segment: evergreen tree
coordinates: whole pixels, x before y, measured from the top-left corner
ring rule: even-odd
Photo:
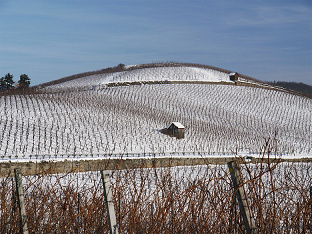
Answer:
[[[10,89],[14,87],[13,85],[15,82],[13,80],[13,75],[12,75],[9,73],[4,76],[6,77],[2,77],[0,80],[0,90],[6,90]]]
[[[0,80],[0,90],[4,90],[5,88],[5,84],[4,77],[1,77]]]
[[[19,88],[24,88],[29,87],[30,83],[30,78],[27,76],[29,75],[23,74],[20,76],[20,80],[19,81],[18,80]]]

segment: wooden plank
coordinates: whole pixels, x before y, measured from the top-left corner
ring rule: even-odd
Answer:
[[[107,213],[108,217],[110,232],[110,234],[118,234],[117,220],[116,219],[115,210],[113,200],[112,189],[110,179],[110,170],[101,170],[100,173],[101,173],[101,177],[103,184],[104,194],[106,206]]]
[[[19,168],[15,168],[14,170],[16,185],[17,197],[20,215],[20,223],[21,233],[26,234],[28,234],[27,219],[26,211],[25,206],[24,195],[22,181],[22,176]]]
[[[254,219],[252,218],[249,210],[249,206],[247,200],[247,198],[242,182],[240,171],[238,167],[234,161],[232,161],[228,163],[229,170],[231,175],[232,182],[234,187],[235,195],[239,205],[240,211],[242,215],[246,230],[247,234],[256,233],[257,233],[257,229],[255,225]]]
[[[132,158],[102,158],[87,160],[86,159],[78,160],[65,159],[62,161],[43,161],[15,162],[8,161],[0,162],[0,177],[14,177],[14,168],[21,168],[21,172],[25,175],[52,174],[63,173],[108,170],[115,170],[133,168],[147,168],[156,167],[179,166],[206,165],[211,164],[222,165],[234,160],[234,157],[221,157],[213,155],[209,156],[203,155],[197,155],[197,157],[166,157],[144,158],[143,154],[137,156],[137,158],[132,157]],[[308,158],[294,159],[270,159],[270,162],[305,162],[309,163],[312,162],[312,157]],[[269,160],[260,158],[252,158],[251,163],[265,163]]]

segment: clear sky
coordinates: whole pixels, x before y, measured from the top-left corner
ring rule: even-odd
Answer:
[[[206,64],[238,72],[265,81],[280,80],[302,82],[312,85],[312,0],[238,0],[234,1],[226,0],[121,0],[108,1],[100,0],[0,0],[0,78],[9,72],[14,75],[14,80],[18,81],[20,75],[24,73],[29,74],[33,86],[42,83],[78,73],[96,70],[117,65],[121,63],[128,65],[145,63],[170,61]]]

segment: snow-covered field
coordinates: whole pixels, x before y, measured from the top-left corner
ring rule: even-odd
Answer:
[[[97,75],[93,75],[77,79],[46,87],[46,89],[51,90],[62,88],[67,88],[96,87],[100,85],[104,85],[111,82],[121,82],[144,81],[152,81],[181,80],[204,81],[220,82],[221,81],[227,82],[231,82],[227,73],[222,72],[214,70],[195,67],[153,67],[151,68],[146,68],[113,73],[108,73]]]
[[[0,96],[0,160],[21,159],[45,155],[49,157],[83,155],[88,158],[92,155],[106,155],[157,153],[201,152],[211,154],[254,153],[261,152],[265,143],[269,138],[273,153],[295,156],[312,156],[312,99],[274,90],[232,85],[217,85],[221,81],[229,81],[228,74],[213,70],[195,67],[156,67],[107,74],[90,76],[47,87],[45,93],[25,95],[16,95]],[[174,80],[213,81],[217,84],[170,84],[136,85],[112,87],[105,86],[108,82],[139,81],[154,81]],[[186,127],[184,139],[177,139],[163,134],[158,131],[176,120]],[[83,86],[83,91],[78,91]]]

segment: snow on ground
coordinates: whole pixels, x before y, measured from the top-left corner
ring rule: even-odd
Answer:
[[[194,155],[199,153],[203,155],[233,155],[233,152],[256,155],[262,152],[265,142],[269,141],[272,152],[288,156],[312,156],[312,100],[280,91],[241,86],[208,84],[157,84],[151,85],[108,87],[97,89],[87,89],[83,91],[60,92],[26,95],[0,96],[0,160],[40,158],[48,159],[69,158],[93,158],[124,155],[144,156],[156,154],[170,155],[170,153]],[[216,71],[212,72],[208,69],[185,67],[157,67],[81,78],[61,84],[57,87],[90,87],[112,81],[155,80],[199,79],[224,80],[228,78]],[[185,139],[179,139],[162,134],[158,131],[176,121],[185,125]]]
[[[112,82],[140,81],[154,81],[177,80],[186,80],[207,81],[218,82],[222,81],[231,82],[229,79],[229,75],[226,73],[210,69],[194,67],[155,67],[151,68],[145,68],[139,69],[120,72],[96,75],[93,75],[69,81],[47,87],[50,89],[67,88],[90,87],[94,87]]]

